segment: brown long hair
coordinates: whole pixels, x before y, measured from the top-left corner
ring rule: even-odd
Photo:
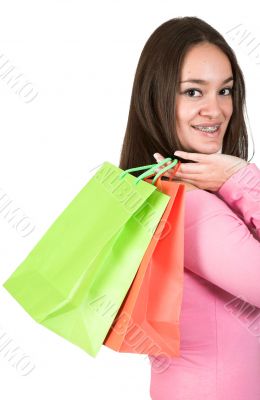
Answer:
[[[126,130],[122,146],[119,167],[123,169],[157,163],[152,154],[158,152],[165,156],[174,158],[174,151],[183,149],[177,135],[175,121],[175,96],[177,91],[181,68],[184,57],[189,49],[196,44],[208,42],[217,46],[228,56],[231,65],[234,81],[232,97],[233,103],[233,112],[223,139],[222,148],[222,153],[236,156],[248,161],[248,135],[244,115],[246,111],[245,96],[245,86],[243,74],[238,64],[235,54],[221,34],[210,25],[199,18],[186,16],[170,19],[158,27],[152,34],[143,48],[136,70],[131,97],[130,106]],[[133,175],[141,174],[133,171]]]

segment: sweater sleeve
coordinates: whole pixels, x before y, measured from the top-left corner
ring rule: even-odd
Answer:
[[[241,297],[247,302],[260,308],[260,242],[256,240],[240,217],[222,200],[216,195],[200,189],[187,191],[185,197],[184,266],[191,271],[237,297]],[[248,193],[243,199],[243,210],[248,221],[253,221],[259,234],[259,219],[255,216],[258,211]],[[248,214],[246,207],[246,202],[250,208],[252,214]],[[235,192],[240,194],[240,189]]]
[[[223,200],[240,216],[256,239],[260,241],[260,169],[253,163],[248,163],[246,166],[241,168],[228,179],[215,193]]]

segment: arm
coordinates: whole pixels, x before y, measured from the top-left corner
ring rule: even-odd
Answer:
[[[229,206],[215,195],[203,190],[191,190],[185,194],[185,249],[184,264],[186,268],[205,279],[236,296],[241,296],[248,302],[260,308],[260,244],[249,231],[247,227],[241,219],[233,212]],[[260,227],[259,219],[256,220],[258,232]]]
[[[228,179],[215,193],[223,200],[241,217],[256,239],[260,241],[260,171],[255,163],[248,163],[246,166],[241,168]]]

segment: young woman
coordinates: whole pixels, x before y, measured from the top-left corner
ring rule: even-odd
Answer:
[[[141,54],[134,81],[127,126],[120,159],[120,168],[124,169],[154,163],[154,157],[159,161],[166,157],[180,156],[183,161],[175,178],[171,170],[165,175],[185,184],[187,191],[185,198],[185,227],[184,288],[180,322],[181,341],[180,346],[181,357],[172,357],[165,368],[160,368],[164,361],[151,356],[151,381],[150,392],[152,400],[260,400],[260,171],[256,164],[248,162],[248,136],[244,118],[245,96],[245,86],[243,76],[234,53],[221,34],[203,20],[195,17],[172,18],[157,28],[149,38]]]

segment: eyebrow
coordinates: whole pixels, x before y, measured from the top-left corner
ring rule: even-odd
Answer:
[[[178,82],[180,83],[184,83],[187,82],[200,84],[205,85],[208,83],[208,82],[204,80],[191,78],[191,79],[183,81]],[[234,80],[232,76],[228,78],[223,81],[223,84]]]

